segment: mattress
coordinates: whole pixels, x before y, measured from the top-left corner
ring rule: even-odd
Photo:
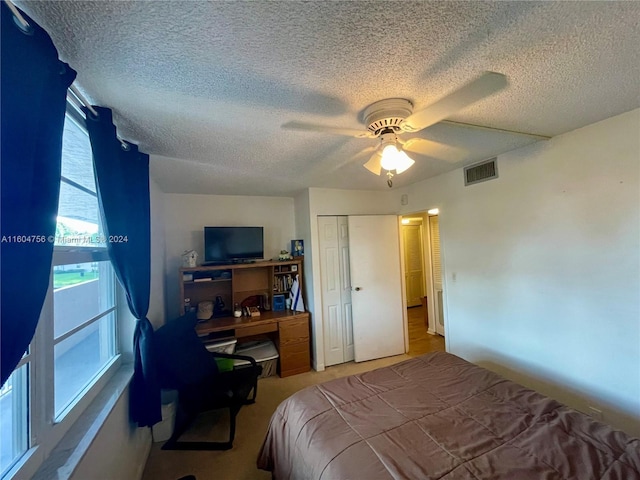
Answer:
[[[387,367],[309,387],[298,392],[280,404],[272,417],[258,460],[258,467],[273,472],[274,479],[324,479],[328,480],[365,479],[525,480],[558,479],[640,480],[640,440],[597,421],[558,402],[448,353],[435,352]]]

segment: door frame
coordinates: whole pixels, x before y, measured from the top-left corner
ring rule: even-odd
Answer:
[[[434,217],[437,219],[440,256],[440,272],[441,276],[440,281],[441,300],[438,302],[436,286],[433,280],[433,270],[431,276],[432,281],[431,286],[431,293],[434,299],[433,304],[434,319],[433,326],[434,334],[438,334],[444,336],[446,340],[448,335],[447,307],[446,306],[447,300],[446,277],[444,255],[444,244],[442,235],[441,220],[440,213],[437,208],[435,212],[428,211],[428,220],[430,220]],[[439,324],[436,306],[439,303],[442,315],[442,325]],[[431,245],[432,236],[431,227],[431,222],[428,221],[429,237],[429,244]],[[432,267],[433,265],[431,254],[429,260]],[[445,346],[449,344],[446,341]]]
[[[433,269],[431,245],[431,236],[432,234],[428,217],[437,216],[440,224],[441,213],[431,214],[426,211],[419,211],[421,212],[407,213],[399,216],[400,227],[402,218],[415,218],[419,217],[422,219],[423,245],[423,261],[424,291],[427,298],[427,312],[429,320],[429,326],[426,332],[433,335],[437,334],[435,326],[437,321],[436,312],[436,292],[433,280]],[[441,230],[440,241],[440,248],[443,295],[442,304],[444,328],[445,345],[447,341],[447,317],[445,280],[446,278],[444,267],[444,248],[442,240],[442,232]],[[406,274],[404,262],[404,247],[401,242],[402,277],[403,283]],[[405,293],[405,313],[406,311],[406,295]],[[402,287],[406,290],[406,284]],[[408,341],[408,330],[407,332],[407,343]],[[405,319],[405,323],[409,320]]]
[[[427,334],[435,334],[434,324],[435,313],[433,297],[434,299],[431,253],[431,233],[429,227],[429,223],[428,219],[430,215],[425,211],[418,211],[420,212],[409,213],[399,216],[399,220],[401,224],[403,218],[420,218],[422,222],[421,226],[422,234],[423,275],[423,286],[424,290],[423,295],[427,297],[427,313],[429,321],[429,326],[427,330]],[[406,273],[404,262],[404,252],[403,245],[401,245],[402,263],[402,269],[403,283]],[[408,341],[408,329],[407,331],[407,343]],[[405,313],[407,307],[405,302]],[[408,317],[407,319],[407,330],[408,328]],[[407,352],[408,350],[408,342],[407,344]],[[406,285],[403,286],[406,290]]]
[[[401,225],[400,229],[401,233],[401,240],[403,243],[403,247],[406,240],[406,231],[407,227],[418,227],[419,233],[419,239],[421,262],[421,270],[422,290],[419,297],[423,297],[426,293],[425,272],[425,267],[426,263],[425,259],[424,236],[425,236],[424,221],[422,215],[418,216],[405,216],[401,216]],[[409,285],[406,281],[407,274],[406,270],[402,272],[405,277],[405,297],[407,297],[407,290]],[[408,217],[409,222],[405,223],[403,222],[408,219],[404,217]],[[411,306],[418,306],[420,303],[416,304]],[[412,307],[407,305],[407,309]],[[406,303],[408,304],[408,298]]]
[[[405,261],[405,251],[404,249],[402,215],[397,215],[399,243],[400,267],[400,276],[402,296],[403,331],[405,347],[405,354],[409,353],[409,338],[408,317],[406,295],[406,289],[407,287],[405,279],[406,274]]]

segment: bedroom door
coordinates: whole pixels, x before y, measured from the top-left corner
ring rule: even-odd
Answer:
[[[401,273],[398,217],[390,215],[348,216],[352,297],[353,325],[355,362],[358,362],[405,353],[403,297]]]
[[[349,246],[348,223],[346,216],[319,216],[318,221],[320,260],[320,271],[322,290],[322,305],[325,366],[329,366],[347,362],[354,360],[354,351],[352,321],[351,288],[349,262]]]

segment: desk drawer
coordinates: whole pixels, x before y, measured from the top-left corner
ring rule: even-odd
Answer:
[[[291,344],[287,346],[281,344],[280,353],[280,376],[284,377],[300,373],[306,372],[310,370],[310,350],[308,342],[305,343]]]
[[[249,326],[235,329],[235,336],[239,338],[244,337],[262,334],[272,332],[278,331],[278,324],[276,322],[268,324],[251,326]]]
[[[280,345],[284,346],[295,343],[303,343],[309,341],[309,319],[308,317],[300,319],[281,321],[279,323],[279,335]]]

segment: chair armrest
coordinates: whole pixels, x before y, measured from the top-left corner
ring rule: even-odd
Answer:
[[[218,352],[208,352],[215,357],[241,360],[248,361],[253,365],[251,366],[258,367],[257,363],[254,358],[248,356],[233,354],[229,354]]]

